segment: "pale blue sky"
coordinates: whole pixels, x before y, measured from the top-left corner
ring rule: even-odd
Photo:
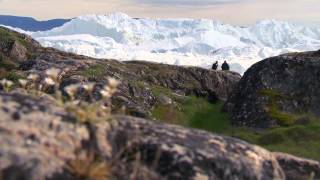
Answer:
[[[309,24],[320,24],[320,0],[0,0],[0,14],[5,14],[27,16],[31,16],[38,19],[61,18],[67,18],[87,14],[97,13],[102,14],[118,11],[123,12],[133,17],[168,18],[175,18],[179,17],[192,18],[214,18],[226,23],[242,25],[252,24],[258,20],[265,19],[271,19],[286,20]]]

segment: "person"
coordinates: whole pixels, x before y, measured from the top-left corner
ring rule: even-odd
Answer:
[[[218,68],[218,61],[216,61],[212,66],[212,70],[217,70]]]
[[[221,67],[223,71],[229,71],[230,70],[230,66],[229,65],[225,60]]]

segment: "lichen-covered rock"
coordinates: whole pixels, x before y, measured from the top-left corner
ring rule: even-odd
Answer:
[[[306,114],[320,118],[320,72],[320,54],[318,50],[317,52],[293,53],[270,58],[262,61],[254,65],[246,72],[233,92],[225,105],[225,109],[231,114],[231,120],[234,125],[241,126],[264,128],[282,125],[287,125],[300,120],[298,118],[306,119],[302,116]]]
[[[76,124],[67,123],[62,120],[68,116],[64,110],[53,104],[53,101],[45,97],[35,98],[17,92],[12,94],[8,94],[0,93],[0,168],[2,179],[10,179],[14,180],[23,179],[37,180],[45,177],[49,178],[55,174],[62,172],[65,164],[68,159],[75,158],[75,151],[80,148],[83,141],[88,140],[88,134],[87,129]]]

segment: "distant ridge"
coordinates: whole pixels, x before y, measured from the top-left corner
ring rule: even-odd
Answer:
[[[9,26],[22,29],[22,30],[29,31],[44,31],[52,29],[56,27],[62,26],[65,23],[71,20],[72,19],[54,19],[46,21],[38,21],[33,18],[29,17],[10,16],[6,15],[0,15],[0,24],[2,25]]]

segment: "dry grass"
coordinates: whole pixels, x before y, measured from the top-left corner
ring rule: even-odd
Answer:
[[[84,153],[82,154],[77,156],[75,159],[68,162],[66,168],[67,170],[74,179],[81,180],[109,180],[112,174],[112,169],[110,165],[105,161],[101,159],[96,158],[93,153]]]

